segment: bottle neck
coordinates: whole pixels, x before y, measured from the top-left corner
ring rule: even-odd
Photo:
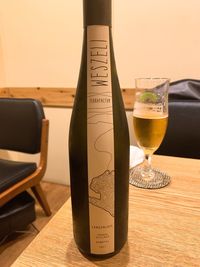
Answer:
[[[83,0],[83,4],[84,16],[83,15],[84,21],[84,27],[86,27],[90,25],[102,25],[111,26],[111,0]]]

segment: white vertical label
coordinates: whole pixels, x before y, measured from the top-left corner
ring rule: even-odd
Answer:
[[[111,80],[110,57],[109,26],[87,26],[87,120],[88,166],[88,181],[89,203],[90,238],[91,254],[105,254],[114,252],[114,195],[114,178],[115,174],[114,167],[114,144],[113,121],[112,98],[112,87]]]

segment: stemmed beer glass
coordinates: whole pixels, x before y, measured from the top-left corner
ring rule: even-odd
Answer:
[[[143,151],[145,156],[145,160],[143,164],[131,169],[130,174],[130,183],[138,187],[145,188],[160,188],[166,186],[170,181],[170,177],[162,171],[155,169],[151,167],[151,158],[153,154],[159,147],[164,137],[167,128],[168,116],[168,97],[169,79],[163,78],[139,78],[135,80],[136,90],[135,98],[133,108],[133,126],[136,140],[138,145]]]

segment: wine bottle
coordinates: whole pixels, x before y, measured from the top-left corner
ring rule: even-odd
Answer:
[[[69,152],[71,192],[73,223],[73,229],[75,241],[80,251],[88,256],[100,257],[111,256],[117,253],[123,246],[127,240],[128,222],[128,202],[129,180],[129,135],[126,115],[124,107],[115,64],[111,31],[111,0],[83,0],[84,18],[84,35],[82,53],[82,58],[77,89],[70,125],[69,140]]]

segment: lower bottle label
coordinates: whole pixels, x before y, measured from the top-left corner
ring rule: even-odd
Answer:
[[[114,166],[114,144],[113,121],[112,88],[111,80],[110,57],[109,28],[108,26],[99,26],[93,25],[87,27],[87,126],[88,160],[88,181],[89,203],[90,240],[90,249],[92,254],[106,254],[114,252],[114,215],[114,203],[115,199],[114,190],[115,173]]]

